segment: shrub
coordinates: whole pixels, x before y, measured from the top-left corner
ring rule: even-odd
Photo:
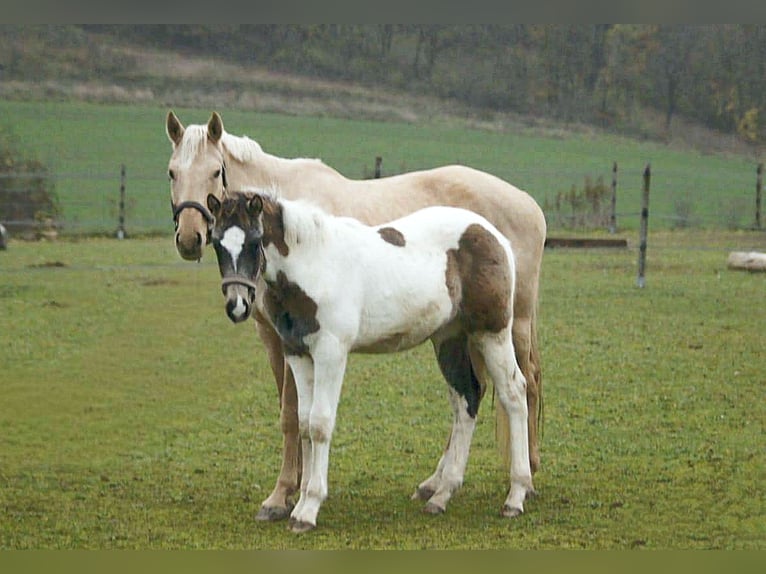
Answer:
[[[59,213],[57,199],[53,191],[53,186],[45,165],[37,159],[26,154],[20,144],[20,140],[10,128],[0,126],[0,219],[10,231],[23,236],[37,236],[42,231],[49,231],[51,227],[55,227],[55,220]]]
[[[594,181],[592,177],[585,176],[583,188],[579,191],[574,183],[568,192],[559,192],[552,205],[546,197],[543,207],[549,222],[552,226],[569,229],[607,227],[609,224],[611,191],[600,176]]]

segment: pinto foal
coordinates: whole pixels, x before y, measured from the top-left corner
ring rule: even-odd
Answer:
[[[236,323],[247,319],[254,306],[278,331],[297,384],[299,425],[303,452],[303,469],[299,499],[290,516],[290,526],[297,533],[315,528],[319,509],[328,492],[327,479],[330,446],[348,353],[387,353],[410,349],[430,338],[447,385],[454,416],[451,437],[433,475],[419,485],[413,497],[426,500],[425,512],[442,513],[452,495],[462,484],[480,401],[488,382],[494,384],[501,408],[497,410],[508,436],[501,447],[510,453],[510,489],[501,512],[509,518],[522,514],[525,497],[533,491],[528,446],[526,383],[515,357],[511,334],[515,277],[514,257],[508,241],[485,218],[466,210],[449,207],[429,207],[384,225],[369,227],[353,219],[332,216],[307,203],[278,199],[269,194],[235,193],[221,201],[211,194],[206,203],[216,219],[211,238],[217,255],[228,317]]]

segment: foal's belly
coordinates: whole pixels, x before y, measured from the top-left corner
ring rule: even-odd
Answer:
[[[362,322],[359,333],[350,351],[361,353],[390,353],[407,350],[421,344],[449,322],[452,317],[452,309],[448,301],[432,301],[426,306],[415,308],[411,308],[400,316],[377,316],[366,322]]]

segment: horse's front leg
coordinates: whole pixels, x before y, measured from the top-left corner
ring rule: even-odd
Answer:
[[[301,494],[297,505],[291,514],[290,521],[291,529],[298,533],[307,531],[316,527],[317,516],[321,505],[328,495],[328,473],[330,445],[335,425],[336,416],[347,358],[347,354],[336,341],[329,341],[318,345],[313,354],[313,384],[309,384],[310,376],[306,371],[309,364],[309,359],[289,357],[290,363],[295,373],[299,405],[299,425],[304,446],[304,459],[304,474],[301,484]]]
[[[301,454],[298,427],[297,398],[294,377],[285,360],[280,338],[268,322],[256,313],[256,326],[259,334],[264,343],[277,385],[280,402],[280,424],[283,437],[282,462],[280,472],[273,491],[263,502],[256,516],[256,520],[271,521],[286,519],[293,508],[291,497],[298,489],[300,477]]]

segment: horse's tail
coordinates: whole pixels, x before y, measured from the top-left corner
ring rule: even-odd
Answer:
[[[543,386],[541,355],[539,346],[537,328],[537,311],[536,309],[531,321],[530,332],[531,343],[530,346],[530,360],[532,376],[534,380],[532,382],[528,381],[527,385],[533,384],[536,392],[537,400],[537,405],[536,412],[528,414],[537,418],[538,446],[541,441],[543,433],[544,413]]]

